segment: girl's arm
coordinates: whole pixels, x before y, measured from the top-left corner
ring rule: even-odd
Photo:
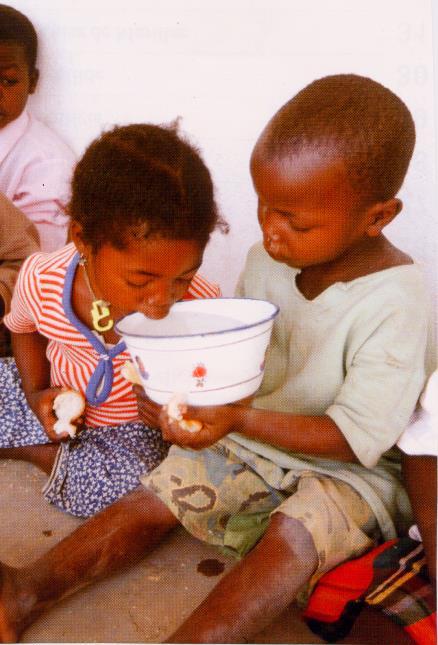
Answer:
[[[47,339],[38,332],[24,333],[23,334],[11,333],[13,351],[18,370],[21,377],[23,389],[30,405],[31,403],[30,399],[35,392],[46,389],[50,387],[50,364],[46,356]]]
[[[20,374],[23,389],[29,406],[37,417],[51,441],[56,442],[68,437],[67,433],[59,435],[52,429],[57,418],[53,410],[53,402],[57,395],[61,392],[63,388],[50,388],[50,364],[46,356],[47,339],[37,332],[19,334],[12,333],[12,347],[17,367]]]
[[[183,416],[187,419],[199,419],[205,426],[197,433],[184,432],[177,423],[170,423],[166,413],[161,413],[160,420],[164,438],[179,445],[199,449],[211,445],[230,432],[238,432],[250,438],[259,440],[295,453],[303,453],[348,462],[358,461],[344,436],[332,419],[327,416],[300,416],[249,407],[242,405],[228,405],[219,407],[188,408]]]

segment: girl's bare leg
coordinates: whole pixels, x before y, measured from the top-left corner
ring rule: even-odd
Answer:
[[[47,474],[51,473],[53,465],[59,446],[56,444],[43,444],[41,445],[35,445],[12,448],[0,448],[0,459],[10,459],[26,461],[40,468]]]
[[[22,632],[43,612],[62,598],[95,581],[136,562],[158,543],[170,529],[177,525],[178,521],[162,502],[150,491],[141,486],[87,521],[30,566],[22,569],[14,569],[0,564],[0,642],[15,642]]]
[[[255,548],[232,570],[225,576],[201,604],[166,642],[189,643],[235,643],[250,642],[251,637],[273,621],[294,599],[298,590],[307,582],[317,567],[318,561],[317,553],[311,536],[301,523],[278,512],[273,516],[270,526],[265,535]]]

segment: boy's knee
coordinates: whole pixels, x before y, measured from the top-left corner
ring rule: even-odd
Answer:
[[[311,534],[299,520],[289,517],[280,511],[273,514],[268,528],[265,535],[267,539],[271,539],[277,542],[285,548],[290,550],[296,558],[307,562],[310,568],[316,568],[318,563],[318,556],[314,541]]]

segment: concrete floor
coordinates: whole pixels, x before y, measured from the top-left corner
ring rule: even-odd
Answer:
[[[164,543],[135,567],[74,595],[53,608],[25,632],[21,642],[33,643],[54,642],[159,643],[171,633],[176,627],[205,596],[221,576],[205,576],[197,570],[199,563],[210,558],[225,564],[225,572],[233,566],[233,561],[188,535],[182,529],[177,531]],[[2,492],[0,512],[0,559],[12,566],[21,566],[34,560],[76,527],[81,521],[64,514],[49,505],[42,497],[40,490],[46,478],[39,470],[25,463],[2,460],[0,464],[0,488]],[[254,638],[254,643],[319,643],[323,642],[310,632],[301,619],[298,609],[293,607],[286,612],[272,625]],[[395,639],[365,616],[345,642],[374,645],[405,642],[401,636]]]

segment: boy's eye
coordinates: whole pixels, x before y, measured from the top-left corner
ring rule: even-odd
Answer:
[[[11,87],[17,84],[20,81],[17,79],[13,79],[3,78],[1,79],[0,80],[0,84],[4,87]]]
[[[301,233],[307,232],[311,230],[311,228],[309,227],[298,227],[291,224],[290,227],[295,231]]]

